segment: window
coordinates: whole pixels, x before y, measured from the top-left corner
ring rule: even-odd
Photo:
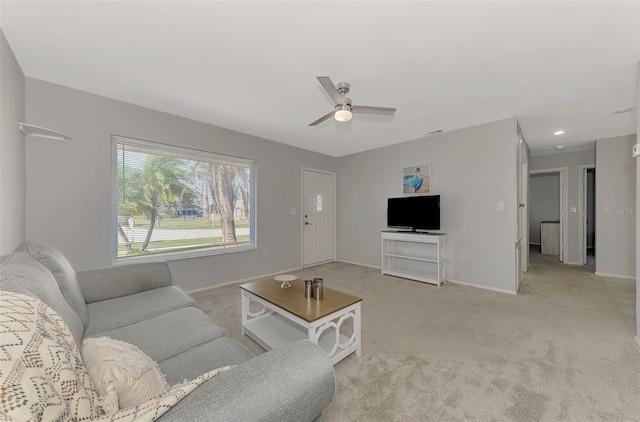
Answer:
[[[255,161],[184,148],[112,136],[113,184],[112,192],[113,222],[113,259],[118,262],[136,260],[165,260],[224,253],[255,249]]]

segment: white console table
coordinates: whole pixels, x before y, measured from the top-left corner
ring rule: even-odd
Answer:
[[[446,233],[431,233],[382,231],[382,274],[395,276],[433,284],[440,286],[445,280],[445,247]]]

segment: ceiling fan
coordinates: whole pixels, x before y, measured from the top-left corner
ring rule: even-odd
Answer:
[[[349,83],[345,82],[340,82],[337,86],[333,84],[330,78],[325,76],[316,77],[335,103],[335,110],[330,112],[308,125],[315,126],[327,120],[333,116],[338,122],[346,122],[352,119],[352,113],[386,115],[393,115],[397,108],[352,105],[351,99],[346,97],[349,91],[350,87]]]

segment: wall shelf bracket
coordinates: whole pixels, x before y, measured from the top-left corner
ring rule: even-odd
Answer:
[[[22,133],[28,136],[29,135],[36,137],[47,139],[58,140],[62,141],[67,140],[71,140],[72,138],[60,132],[45,128],[25,123],[19,122],[18,127]]]

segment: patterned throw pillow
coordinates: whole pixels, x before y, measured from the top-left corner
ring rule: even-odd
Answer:
[[[150,399],[169,391],[170,387],[167,383],[156,362],[134,345],[106,337],[88,338],[83,341],[82,350],[83,361],[93,381],[100,396],[101,406],[107,414],[146,402]]]
[[[105,415],[103,409],[107,400],[99,400],[94,383],[83,362],[73,337],[63,319],[52,309],[38,299],[19,293],[0,291],[0,380],[0,420],[31,421],[58,420],[84,422],[154,422],[200,385],[215,376],[234,367],[230,366],[216,369],[184,383],[176,385],[167,391],[142,403]],[[137,373],[147,365],[133,364],[133,372]]]
[[[63,319],[51,308],[39,300],[23,294],[4,291],[0,291],[0,376],[0,419],[20,421],[33,420],[54,420],[87,421],[95,419],[101,415],[98,405],[98,396],[92,381],[83,364],[74,339]]]

